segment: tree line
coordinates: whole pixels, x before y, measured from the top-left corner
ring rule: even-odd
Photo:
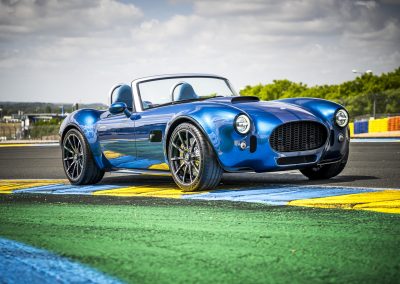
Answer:
[[[367,73],[360,76],[351,81],[336,85],[319,85],[310,87],[305,84],[293,82],[287,79],[279,80],[273,80],[272,83],[264,85],[260,84],[253,86],[247,86],[239,92],[243,96],[254,96],[258,97],[262,100],[272,100],[295,97],[307,97],[320,98],[337,102],[346,107],[352,118],[365,115],[372,115],[373,111],[373,102],[376,98],[376,114],[395,114],[400,113],[400,67],[391,72],[378,75]]]
[[[21,110],[24,114],[29,113],[52,113],[61,114],[62,106],[64,107],[64,113],[71,113],[74,109],[73,104],[67,103],[53,103],[31,102],[0,102],[0,107],[2,110],[2,116],[17,114]],[[87,108],[102,109],[106,109],[107,107],[106,105],[99,103],[93,103],[91,104],[80,104],[78,108]]]

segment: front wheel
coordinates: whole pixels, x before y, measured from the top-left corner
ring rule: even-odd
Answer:
[[[330,164],[318,166],[310,168],[306,168],[299,171],[311,180],[329,179],[338,175],[342,172],[346,165],[348,160],[349,150],[348,148],[347,151],[342,159],[338,162]]]
[[[62,153],[63,165],[65,173],[70,182],[75,185],[94,184],[98,182],[102,179],[104,175],[104,171],[99,169],[94,160],[88,144],[85,138],[79,131],[75,129],[70,129],[65,135],[62,142]]]
[[[182,123],[176,127],[171,136],[169,141],[168,152],[168,158],[173,179],[178,186],[184,191],[209,190],[215,188],[219,183],[223,174],[223,170],[218,162],[215,154],[210,144],[199,129],[190,123]]]

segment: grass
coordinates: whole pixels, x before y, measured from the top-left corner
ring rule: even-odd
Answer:
[[[124,281],[134,283],[185,283],[189,282],[204,283],[317,283],[336,282],[389,283],[397,282],[400,276],[400,217],[396,215],[367,212],[296,208],[290,207],[270,207],[259,205],[234,206],[219,202],[212,206],[187,206],[183,203],[166,206],[152,205],[106,205],[84,204],[34,204],[6,203],[0,204],[0,235],[5,237],[50,250],[99,269]]]

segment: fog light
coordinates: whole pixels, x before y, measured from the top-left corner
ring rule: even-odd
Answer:
[[[339,142],[343,142],[345,139],[344,135],[340,133],[338,136],[338,140]]]
[[[247,145],[245,141],[243,141],[240,143],[240,147],[242,150],[246,149]]]

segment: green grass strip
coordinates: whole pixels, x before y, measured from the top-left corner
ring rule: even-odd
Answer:
[[[124,281],[139,283],[221,283],[312,283],[341,282],[386,283],[399,281],[400,277],[400,216],[396,215],[367,212],[312,209],[255,205],[239,209],[231,205],[227,206],[188,206],[177,205],[165,206],[69,204],[36,204],[2,203],[0,207],[0,235],[55,252],[99,269]]]

